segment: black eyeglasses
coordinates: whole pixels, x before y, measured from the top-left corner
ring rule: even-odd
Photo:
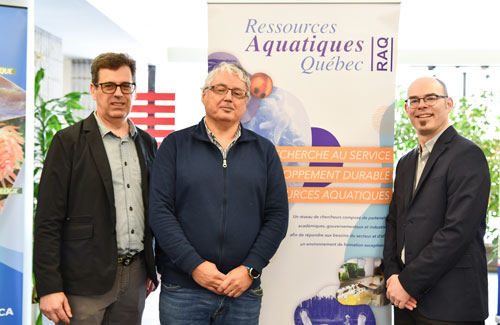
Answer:
[[[430,94],[432,95],[427,95],[421,98],[415,97],[409,98],[405,101],[408,107],[413,108],[417,108],[420,102],[420,100],[423,100],[426,105],[431,106],[435,105],[439,98],[446,98],[449,96],[438,95]]]
[[[114,94],[118,86],[119,87],[120,87],[122,93],[125,94],[130,94],[134,92],[135,88],[135,83],[125,83],[117,84],[110,82],[106,82],[104,83],[94,83],[95,87],[101,86],[103,93],[108,94]]]
[[[229,88],[225,85],[223,84],[217,84],[219,85],[210,86],[205,88],[205,90],[211,90],[215,93],[219,95],[226,95],[228,91],[231,91],[231,95],[236,98],[241,99],[245,98],[246,96],[246,91],[238,88]]]

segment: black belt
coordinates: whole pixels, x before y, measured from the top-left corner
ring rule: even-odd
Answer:
[[[118,256],[117,261],[118,264],[122,264],[123,266],[127,266],[129,265],[143,253],[142,251],[133,255],[124,255]]]

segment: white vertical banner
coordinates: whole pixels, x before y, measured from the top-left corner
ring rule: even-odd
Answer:
[[[237,62],[251,75],[251,96],[242,122],[244,126],[266,137],[276,145],[284,167],[290,205],[290,215],[288,232],[276,255],[263,271],[262,286],[264,293],[260,324],[390,324],[391,314],[384,290],[382,253],[385,229],[385,219],[392,193],[394,100],[397,39],[400,1],[319,2],[208,2],[208,59],[209,69],[222,61]]]

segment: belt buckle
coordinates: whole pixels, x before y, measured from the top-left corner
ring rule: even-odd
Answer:
[[[119,256],[117,260],[118,263],[123,265],[124,266],[129,266],[132,262],[134,258],[134,256]]]

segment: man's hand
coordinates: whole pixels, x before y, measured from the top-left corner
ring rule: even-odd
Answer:
[[[386,286],[387,290],[386,295],[387,297],[395,307],[402,309],[406,308],[412,310],[417,307],[417,300],[411,297],[408,293],[402,286],[399,280],[399,275],[393,274],[387,281]]]
[[[218,293],[227,295],[227,296],[236,298],[238,297],[249,288],[253,281],[251,277],[249,276],[247,268],[242,265],[232,270],[227,274],[225,279],[218,288]]]
[[[45,316],[49,319],[55,323],[62,322],[69,324],[72,316],[71,309],[67,298],[63,292],[58,292],[50,294],[40,297],[40,309]]]
[[[417,307],[417,300],[415,298],[411,297],[410,298],[406,304],[405,303],[404,308],[411,310],[412,310]]]
[[[151,292],[155,291],[157,287],[155,285],[153,281],[149,278],[147,278],[146,285],[146,298],[148,297]],[[159,284],[159,279],[158,282]]]
[[[196,283],[205,288],[217,294],[222,294],[217,290],[225,278],[226,276],[218,270],[214,263],[206,261],[196,267],[192,273],[192,277]]]

